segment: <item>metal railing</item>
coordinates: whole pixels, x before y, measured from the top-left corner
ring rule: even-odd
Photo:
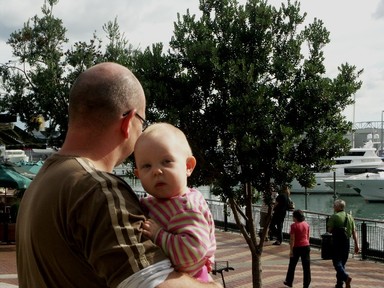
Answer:
[[[359,244],[361,252],[361,258],[375,260],[384,262],[384,221],[379,221],[368,219],[354,217],[355,222],[358,235]],[[310,242],[312,247],[321,247],[322,241],[322,237],[326,232],[326,226],[327,220],[331,216],[330,214],[318,213],[304,210],[306,220],[310,226]],[[222,228],[225,230],[238,230],[232,213],[227,205],[215,200],[206,200],[209,206],[214,219],[217,226]],[[289,240],[289,231],[291,223],[293,223],[292,216],[292,212],[289,211],[285,219],[283,229],[283,235],[285,240]],[[253,205],[253,215],[255,223],[259,223],[260,219],[260,205]],[[354,251],[354,244],[352,240],[351,251]]]
[[[367,259],[384,262],[384,221],[361,218],[354,217],[359,243],[361,253],[361,257],[363,260]],[[310,242],[311,246],[320,248],[322,243],[322,237],[326,232],[326,224],[331,214],[318,213],[305,210],[303,210],[306,220],[310,226]],[[206,199],[217,227],[221,227],[225,230],[232,230],[239,231],[230,208],[228,205],[219,201],[210,199]],[[287,215],[285,218],[283,229],[283,237],[287,242],[289,239],[289,232],[290,226],[293,222],[292,217],[292,212],[288,211]],[[258,223],[260,222],[260,205],[253,205],[253,215],[255,223],[257,223],[256,227],[259,227]],[[142,191],[135,191],[139,197],[145,197],[146,193]],[[354,244],[352,240],[351,251],[352,253],[354,250]]]

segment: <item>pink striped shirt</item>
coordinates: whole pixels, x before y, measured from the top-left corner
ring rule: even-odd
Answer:
[[[191,188],[186,194],[170,199],[158,199],[151,196],[141,199],[141,203],[151,219],[155,219],[162,227],[155,237],[155,244],[161,247],[166,255],[169,257],[176,270],[186,272],[193,276],[199,273],[205,264],[210,272],[211,270],[211,263],[213,263],[216,246],[214,221],[208,206],[203,196],[198,190]]]

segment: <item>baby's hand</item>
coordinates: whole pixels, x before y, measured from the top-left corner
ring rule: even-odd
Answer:
[[[154,241],[154,238],[157,234],[161,227],[158,223],[151,219],[147,219],[149,220],[144,221],[142,225],[143,233],[143,234],[149,238],[153,241]]]

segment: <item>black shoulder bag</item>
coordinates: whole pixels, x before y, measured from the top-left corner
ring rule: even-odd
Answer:
[[[345,211],[345,217],[344,226],[339,228],[334,228],[332,232],[333,238],[335,238],[335,237],[340,240],[347,239],[349,238],[347,233],[348,215]]]

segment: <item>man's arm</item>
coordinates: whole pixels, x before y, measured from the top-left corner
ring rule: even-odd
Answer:
[[[117,285],[117,288],[223,288],[220,284],[214,282],[204,283],[197,280],[185,273],[179,272],[175,272],[170,261],[168,259],[156,263],[138,271],[127,278]]]
[[[354,242],[354,251],[355,253],[359,253],[359,247],[357,235],[356,229],[354,228],[352,232],[352,234]]]
[[[163,283],[155,287],[158,288],[221,288],[224,287],[220,284],[215,282],[203,283],[193,278],[187,274],[178,272],[172,272]]]

